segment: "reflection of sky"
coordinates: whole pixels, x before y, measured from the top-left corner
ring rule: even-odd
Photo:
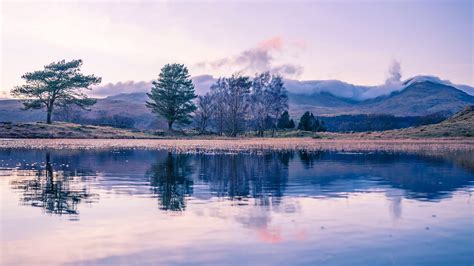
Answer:
[[[4,170],[14,166],[20,169],[44,169],[44,151],[29,152],[19,151],[0,154],[0,169],[1,215],[0,219],[2,259],[7,264],[29,264],[33,263],[56,264],[67,262],[105,263],[116,264],[129,262],[148,264],[200,262],[208,264],[276,264],[302,264],[314,262],[341,264],[366,264],[370,262],[394,264],[446,262],[469,265],[473,234],[471,197],[473,176],[471,172],[444,159],[411,155],[381,154],[368,155],[324,153],[302,160],[297,153],[288,162],[288,168],[282,166],[281,157],[254,157],[240,156],[238,162],[246,166],[234,168],[246,173],[261,174],[258,169],[279,168],[266,174],[282,174],[281,178],[267,176],[253,177],[237,175],[241,184],[249,186],[249,195],[230,198],[228,194],[216,190],[228,176],[219,175],[213,176],[202,176],[200,167],[210,166],[199,161],[206,157],[191,155],[187,161],[192,170],[187,177],[193,181],[192,195],[185,195],[186,209],[181,211],[161,211],[159,196],[153,193],[147,173],[157,165],[159,169],[168,158],[167,153],[152,151],[138,151],[119,153],[97,152],[51,153],[51,160],[58,179],[64,170],[79,175],[69,179],[71,187],[85,187],[88,193],[99,194],[98,201],[78,204],[78,218],[71,221],[67,215],[51,215],[41,208],[19,205],[22,189],[12,189],[12,182],[35,176],[28,170]],[[230,157],[223,157],[222,163],[236,162]],[[277,187],[282,195],[272,195]],[[409,179],[420,179],[413,184]],[[31,166],[34,161],[42,163]]]
[[[366,262],[374,259],[383,263],[393,262],[400,264],[411,262],[422,262],[428,252],[431,260],[457,259],[462,262],[466,253],[471,250],[469,246],[456,246],[454,242],[467,243],[472,233],[469,198],[467,193],[456,193],[451,199],[435,203],[420,203],[415,200],[403,200],[403,216],[395,219],[387,208],[391,203],[382,192],[364,193],[350,193],[347,198],[318,199],[297,197],[285,197],[279,206],[266,209],[252,204],[236,206],[227,201],[189,201],[188,212],[166,213],[158,211],[155,202],[148,198],[111,194],[98,191],[102,195],[100,204],[81,208],[81,220],[67,223],[62,217],[44,215],[34,208],[18,208],[15,195],[8,188],[4,179],[1,184],[3,201],[2,208],[2,240],[3,258],[6,263],[30,263],[58,264],[68,262],[111,263],[115,264],[129,262],[139,263],[196,262],[236,264],[260,262],[266,264],[280,263],[331,262],[344,262],[345,255],[358,251],[357,258]],[[460,254],[458,258],[453,258],[453,254]],[[412,260],[404,261],[410,255]]]

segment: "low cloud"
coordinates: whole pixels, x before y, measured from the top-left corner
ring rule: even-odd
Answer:
[[[100,86],[94,87],[89,94],[90,96],[99,98],[125,93],[142,93],[149,92],[152,86],[151,81],[137,81],[139,82],[131,81],[126,81],[124,82],[110,83]]]
[[[474,95],[474,88],[466,85],[456,85],[447,80],[441,80],[440,78],[432,76],[417,76],[404,81],[402,80],[401,67],[399,61],[393,61],[389,67],[386,81],[382,84],[377,86],[367,86],[355,85],[338,80],[313,80],[301,81],[293,79],[285,79],[285,85],[290,93],[311,95],[317,93],[328,92],[336,96],[356,100],[364,100],[386,95],[388,95],[393,92],[402,90],[410,84],[418,82],[427,81],[443,84],[455,87],[469,94]],[[125,82],[111,83],[94,88],[89,95],[93,97],[105,97],[125,93],[141,93],[150,92],[152,85],[151,81],[127,81]],[[201,75],[192,77],[195,88],[196,94],[202,95],[209,91],[211,85],[215,83],[217,79],[211,75]],[[294,72],[303,71],[296,66],[283,64],[275,67],[280,71],[294,73]],[[259,47],[262,47],[274,49],[279,47],[283,44],[275,41],[261,43]],[[218,64],[226,65],[225,61]],[[0,91],[0,98],[3,96]]]
[[[146,93],[150,91],[152,87],[152,81],[126,81],[124,82],[110,83],[93,88],[88,94],[88,95],[92,97],[101,98],[114,95],[128,93]],[[199,76],[192,77],[193,83],[195,87],[196,94],[200,95],[206,93],[210,87],[216,80],[213,76],[209,75],[201,75]]]
[[[303,67],[299,65],[287,63],[276,63],[275,56],[276,54],[285,52],[287,48],[294,47],[300,49],[305,49],[306,45],[305,43],[300,41],[287,43],[280,37],[275,37],[263,41],[256,46],[243,51],[235,56],[223,58],[211,61],[200,62],[195,66],[202,68],[206,68],[214,70],[222,68],[230,69],[234,71],[252,75],[259,72],[271,71],[271,72],[279,74],[285,77],[297,77],[301,75],[303,71]]]
[[[401,69],[401,65],[399,61],[395,60],[390,64],[388,72],[388,76],[384,84],[370,88],[356,98],[362,100],[379,97],[379,96],[388,95],[393,92],[402,90],[404,87],[403,83],[401,79],[402,78]]]

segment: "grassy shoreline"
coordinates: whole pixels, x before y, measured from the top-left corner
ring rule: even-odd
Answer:
[[[137,130],[116,128],[104,126],[85,125],[61,122],[49,124],[39,122],[33,123],[22,123],[0,122],[0,138],[65,139],[168,139],[173,140],[180,139],[203,140],[227,140],[231,141],[252,140],[262,140],[253,132],[245,132],[237,138],[226,137],[215,135],[200,135],[193,131],[141,131]],[[313,132],[293,130],[270,132],[272,131],[265,132],[265,136],[273,136],[273,139],[284,139],[307,138],[327,140],[340,140],[348,139],[371,140],[416,139],[453,138],[459,138],[474,139],[474,106],[469,106],[447,119],[437,124],[433,124],[424,126],[382,131],[346,133],[322,132]]]
[[[379,140],[357,139],[331,139],[293,138],[262,138],[260,139],[255,138],[251,139],[125,139],[127,140],[118,139],[0,139],[0,149],[57,149],[61,150],[66,149],[78,150],[101,149],[136,149],[167,150],[175,152],[207,153],[234,152],[256,152],[279,151],[338,151],[351,152],[390,151],[398,152],[415,151],[427,151],[431,152],[442,151],[474,151],[474,139],[470,138],[458,138],[404,139],[391,139]]]

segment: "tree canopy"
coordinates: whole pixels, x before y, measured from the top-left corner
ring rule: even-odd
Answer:
[[[24,98],[23,103],[25,109],[39,109],[46,108],[47,112],[47,124],[51,123],[53,111],[56,106],[65,106],[73,104],[85,109],[89,106],[95,104],[95,100],[87,97],[82,91],[82,89],[91,89],[90,86],[101,83],[101,78],[93,75],[84,75],[79,71],[83,61],[79,59],[66,62],[65,60],[54,62],[43,67],[45,69],[23,74],[22,79],[26,80],[26,84],[14,88],[10,93],[16,97]]]
[[[153,86],[150,93],[147,94],[150,100],[146,102],[146,106],[152,109],[152,111],[167,120],[169,130],[171,130],[174,123],[177,122],[185,124],[190,124],[192,116],[190,114],[196,110],[196,107],[192,100],[197,97],[194,92],[194,87],[187,68],[182,64],[167,64],[162,69],[157,80],[152,82]]]
[[[278,118],[277,127],[279,129],[292,129],[296,126],[292,118],[291,120],[288,111],[284,111],[281,115],[279,119]]]
[[[210,120],[210,124],[214,124],[219,135],[225,133],[230,136],[236,136],[247,128],[255,128],[258,135],[263,137],[264,130],[269,129],[276,129],[277,120],[283,111],[288,110],[288,100],[287,91],[285,87],[281,76],[273,75],[267,72],[256,75],[253,79],[238,73],[228,77],[221,77],[211,86],[210,91],[212,98],[212,106],[213,112]]]
[[[324,123],[318,119],[314,117],[313,113],[311,113],[307,111],[302,116],[299,123],[298,128],[300,130],[316,132],[321,131],[325,131]]]

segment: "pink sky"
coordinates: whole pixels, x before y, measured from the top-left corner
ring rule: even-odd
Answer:
[[[155,78],[164,64],[174,62],[184,63],[189,67],[192,76],[210,74],[215,76],[229,75],[236,71],[246,71],[251,73],[268,70],[279,71],[291,78],[304,79],[338,79],[361,85],[377,85],[385,81],[389,64],[394,60],[401,61],[403,78],[421,74],[435,75],[459,84],[473,85],[473,1],[412,1],[399,3],[390,1],[284,2],[268,3],[230,2],[172,2],[130,1],[118,3],[106,2],[1,2],[2,32],[0,97],[5,97],[13,86],[21,84],[21,75],[26,72],[36,70],[53,61],[80,58],[84,60],[83,71],[103,77],[103,83],[126,81],[148,81]]]

